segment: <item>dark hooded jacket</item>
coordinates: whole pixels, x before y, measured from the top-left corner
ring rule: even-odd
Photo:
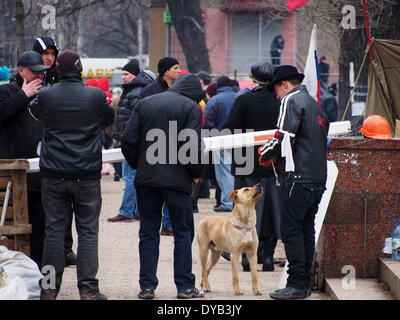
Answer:
[[[129,83],[123,85],[123,93],[120,100],[117,111],[117,126],[115,136],[116,141],[117,139],[117,144],[120,144],[121,136],[125,128],[130,116],[133,109],[139,101],[139,96],[144,87],[155,81],[150,75],[143,71],[141,71],[136,78]]]
[[[166,188],[184,192],[190,194],[192,179],[200,176],[203,168],[201,164],[201,139],[202,113],[197,103],[201,100],[203,92],[197,76],[190,74],[184,74],[178,78],[174,84],[164,93],[156,94],[139,101],[134,109],[125,129],[122,135],[122,151],[130,166],[137,170],[135,181],[135,187],[141,187]],[[191,137],[187,139],[185,133],[190,133]],[[186,146],[190,153],[183,152]],[[190,129],[180,134],[183,129]],[[185,163],[184,159],[191,160]]]
[[[161,93],[165,91],[169,88],[167,82],[160,77],[156,77],[158,78],[152,83],[147,85],[141,92],[140,97],[141,99],[155,94]]]
[[[42,136],[43,124],[35,120],[29,113],[27,107],[29,103],[33,98],[29,99],[21,89],[23,81],[19,73],[11,79],[9,84],[0,85],[0,159],[34,158],[38,158],[37,148]],[[39,174],[29,174],[27,177],[27,186],[29,191],[40,191],[40,178]]]
[[[43,36],[44,37],[36,38],[36,39],[33,46],[33,50],[37,52],[41,55],[46,50],[52,46],[55,50],[56,58],[57,60],[58,53],[58,49],[55,42],[54,41],[51,37]],[[54,63],[52,67],[46,71],[44,81],[44,86],[47,85],[51,85],[58,82],[59,80],[59,76],[56,69],[56,63]]]

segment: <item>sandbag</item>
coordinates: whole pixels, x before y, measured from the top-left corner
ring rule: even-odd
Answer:
[[[22,252],[9,250],[4,246],[0,246],[0,266],[2,266],[7,273],[7,277],[4,282],[2,287],[0,289],[0,299],[5,300],[24,299],[33,300],[40,299],[40,289],[39,282],[43,277],[36,263]]]

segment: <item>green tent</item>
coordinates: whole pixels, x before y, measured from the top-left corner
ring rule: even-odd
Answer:
[[[372,45],[373,61],[370,66],[368,74],[368,90],[365,111],[365,118],[374,114],[383,116],[388,120],[392,132],[395,132],[395,125],[396,119],[400,119],[400,40],[384,40],[372,39]]]

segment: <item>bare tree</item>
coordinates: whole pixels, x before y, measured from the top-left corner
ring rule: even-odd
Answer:
[[[182,0],[167,0],[171,13],[174,26],[184,53],[187,61],[189,72],[198,72],[202,70],[210,72],[210,67],[209,56],[205,40],[205,30],[202,24],[200,2],[199,0],[186,1]]]

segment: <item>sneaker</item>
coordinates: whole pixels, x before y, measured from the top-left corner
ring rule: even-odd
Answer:
[[[85,293],[81,293],[80,296],[80,300],[107,300],[107,296],[103,294],[98,291],[99,292],[91,293],[89,292]]]
[[[180,299],[184,299],[199,298],[203,298],[205,295],[204,291],[200,290],[196,288],[191,288],[193,289],[180,290],[178,291],[177,298]]]
[[[171,227],[166,227],[168,228],[162,228],[161,233],[160,231],[160,235],[169,236],[173,236],[173,231]]]
[[[285,287],[287,288],[277,290],[274,292],[270,294],[270,297],[274,299],[286,300],[291,299],[303,299],[307,297],[311,294],[311,291],[307,290],[303,290],[291,287]]]
[[[77,257],[75,253],[71,251],[65,255],[65,265],[66,267],[70,266],[74,266],[77,265]]]
[[[138,297],[141,299],[154,299],[155,295],[154,290],[152,289],[143,289],[139,292]]]
[[[133,221],[133,218],[129,218],[124,216],[120,214],[116,215],[115,217],[107,219],[107,221],[112,222],[129,222]]]
[[[219,206],[218,207],[214,207],[213,211],[214,210],[216,212],[231,212],[232,210],[224,208],[225,207]]]

